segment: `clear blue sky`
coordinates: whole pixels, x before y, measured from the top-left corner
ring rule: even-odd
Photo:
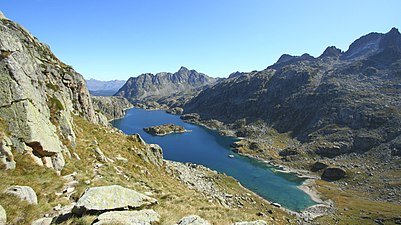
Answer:
[[[395,0],[279,0],[113,0],[0,0],[0,8],[7,17],[21,24],[42,41],[50,45],[53,52],[63,61],[72,66],[87,78],[94,78],[102,80],[122,79],[148,72],[154,73],[163,71],[176,72],[182,65],[210,75],[224,77],[235,71],[261,70],[272,64],[284,53],[300,55],[306,52],[314,56],[320,55],[327,46],[334,45],[346,51],[350,43],[359,37],[370,32],[387,32],[393,27],[401,28],[401,0]]]

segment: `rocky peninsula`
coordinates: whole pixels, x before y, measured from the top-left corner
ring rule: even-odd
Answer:
[[[161,125],[144,128],[143,129],[144,131],[152,135],[160,136],[164,136],[169,134],[173,134],[180,133],[190,132],[190,130],[186,130],[184,127],[172,124],[165,124]]]

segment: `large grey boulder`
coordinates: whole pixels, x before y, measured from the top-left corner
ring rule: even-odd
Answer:
[[[32,204],[37,205],[38,203],[37,196],[35,192],[31,187],[27,186],[10,186],[5,192],[5,193],[17,196],[19,198],[22,200],[26,201],[30,204]]]
[[[98,213],[106,211],[118,210],[130,208],[140,208],[145,206],[152,205],[157,203],[156,199],[152,198],[133,190],[117,185],[108,186],[96,187],[88,188],[78,201],[72,211],[74,214],[81,215],[87,213]]]
[[[52,217],[46,217],[44,218],[43,218],[36,220],[31,223],[31,225],[50,225],[52,223],[53,219]]]
[[[160,218],[160,215],[153,210],[149,209],[144,209],[146,210],[134,211],[113,211],[104,213],[100,215],[97,219],[98,220],[94,225],[116,224],[133,225],[150,225],[158,223]]]
[[[210,223],[202,218],[196,215],[191,215],[184,217],[176,224],[174,225],[210,225]]]
[[[268,224],[264,221],[262,220],[258,220],[256,221],[252,221],[248,222],[250,221],[238,222],[231,224],[233,225],[266,225]]]
[[[2,206],[0,204],[0,225],[6,224],[7,219],[6,216],[6,212]]]

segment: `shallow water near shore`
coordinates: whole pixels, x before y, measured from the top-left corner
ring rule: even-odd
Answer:
[[[162,147],[164,158],[170,160],[181,162],[190,162],[203,165],[216,171],[224,173],[237,179],[243,186],[272,202],[276,202],[288,209],[299,212],[310,206],[316,204],[306,193],[298,188],[304,180],[291,173],[286,173],[274,172],[279,169],[260,161],[233,153],[230,149],[230,144],[238,139],[231,137],[221,136],[215,131],[194,124],[186,123],[180,119],[178,115],[172,115],[160,110],[150,111],[134,108],[129,110],[124,118],[112,121],[113,126],[118,128],[128,135],[138,133],[148,143],[154,143],[158,144]],[[153,136],[143,131],[144,127],[166,124],[171,123],[181,126],[193,132],[167,135],[162,137],[158,136]],[[233,158],[228,156],[233,154]]]

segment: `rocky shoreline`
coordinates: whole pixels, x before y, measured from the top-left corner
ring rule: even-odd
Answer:
[[[300,219],[302,218],[303,221],[311,221],[316,218],[322,216],[327,215],[335,211],[334,205],[331,200],[324,201],[319,193],[315,187],[315,180],[320,178],[314,175],[311,175],[309,171],[292,168],[261,158],[257,156],[237,151],[234,152],[240,155],[251,158],[265,163],[275,167],[280,168],[277,171],[285,173],[292,173],[301,178],[305,178],[305,181],[298,188],[305,192],[311,199],[317,203],[317,204],[306,209],[299,213],[285,208],[282,208],[286,211],[295,215]],[[186,122],[187,122],[202,126],[209,129],[218,131],[220,135],[236,137],[240,140],[244,139],[236,136],[236,131],[230,129],[221,122],[212,120],[208,121],[202,121],[198,115],[194,114],[180,116]],[[255,193],[254,194],[258,196],[270,204],[272,203],[260,196]],[[246,189],[245,187],[242,188]]]

